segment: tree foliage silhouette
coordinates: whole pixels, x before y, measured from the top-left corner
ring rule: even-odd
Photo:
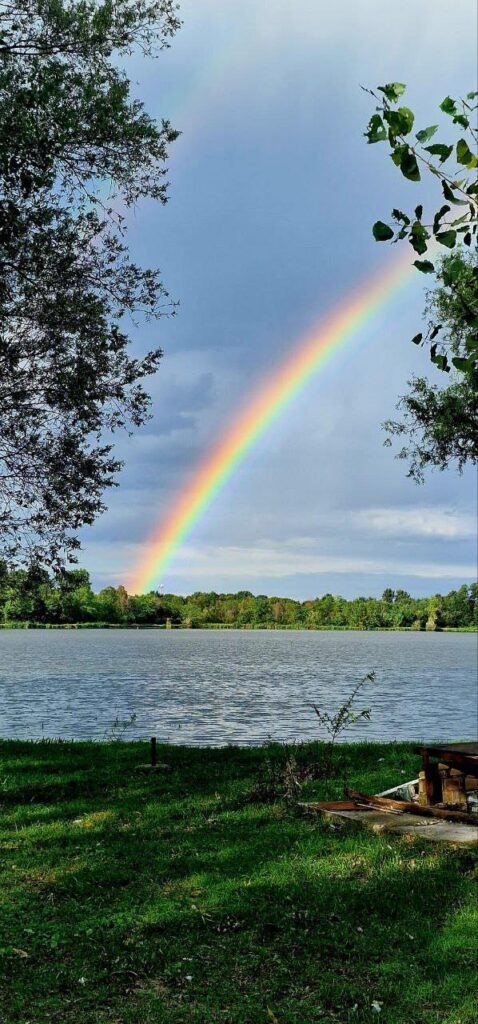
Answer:
[[[12,564],[61,565],[67,559],[74,560],[80,526],[92,522],[104,508],[103,491],[114,484],[121,464],[115,455],[111,434],[119,428],[132,430],[147,419],[149,402],[142,380],[156,371],[161,355],[159,347],[136,358],[130,352],[131,323],[175,311],[157,270],[140,268],[130,258],[126,241],[125,211],[143,197],[167,202],[166,161],[169,146],[177,134],[167,120],[155,124],[141,102],[131,97],[129,80],[119,66],[121,58],[138,49],[153,57],[168,44],[179,24],[175,4],[168,0],[4,0],[0,8],[0,519],[2,556]]]

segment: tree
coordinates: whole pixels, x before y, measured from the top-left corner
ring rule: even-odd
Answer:
[[[9,574],[4,591],[4,617],[8,620],[29,620],[42,622],[48,619],[48,602],[47,598],[50,585],[48,574],[45,570],[35,566],[27,570],[20,570]]]
[[[189,597],[154,592],[144,595],[129,595],[124,587],[107,587],[98,594],[93,593],[86,570],[64,570],[54,576],[37,567],[28,570],[9,570],[0,560],[0,621],[26,621],[59,625],[91,622],[117,624],[165,624],[168,618],[177,626],[200,627],[210,623],[224,623],[252,628],[256,625],[281,627],[332,628],[341,626],[364,629],[412,627],[417,628],[468,627],[478,624],[478,584],[465,585],[445,596],[437,595],[431,598],[413,598],[406,591],[387,588],[381,599],[362,597],[349,601],[329,593],[318,599],[301,602],[288,598],[257,596],[245,591],[235,595],[197,592]]]
[[[452,591],[443,598],[443,616],[446,621],[447,625],[454,627],[465,626],[472,626],[474,619],[474,594],[473,587],[476,591],[476,584],[469,587],[465,585],[461,586],[458,591]]]
[[[115,588],[110,586],[101,590],[98,595],[96,601],[99,621],[114,623],[121,623],[127,621],[129,617],[128,610],[127,596],[123,587]]]
[[[438,631],[443,627],[444,621],[443,617],[442,600],[441,595],[436,595],[430,599],[428,605],[428,617],[425,628],[431,631]]]
[[[453,459],[461,472],[467,462],[475,464],[478,460],[478,432],[476,426],[476,408],[478,377],[476,362],[469,356],[471,348],[470,324],[463,316],[463,302],[468,310],[475,310],[478,325],[478,300],[476,290],[475,268],[470,258],[460,254],[443,258],[436,266],[436,278],[442,285],[433,291],[427,291],[425,314],[429,319],[429,335],[436,337],[437,323],[443,334],[439,352],[437,342],[432,343],[432,358],[445,361],[440,367],[449,373],[450,360],[455,368],[453,378],[447,387],[439,387],[423,377],[413,376],[409,381],[410,391],[399,399],[397,408],[403,412],[403,420],[387,420],[384,427],[390,436],[409,440],[400,450],[397,457],[409,461],[408,475],[418,481],[423,481],[425,468],[434,467],[444,471]]]
[[[58,565],[75,558],[78,529],[104,510],[103,491],[114,484],[121,464],[114,456],[110,434],[122,426],[133,430],[148,417],[149,399],[141,381],[156,370],[162,352],[157,348],[141,358],[132,358],[124,318],[156,318],[172,309],[158,271],[141,268],[131,261],[125,242],[125,217],[116,210],[132,206],[143,196],[166,202],[165,163],[168,147],[177,134],[166,120],[156,126],[139,101],[130,99],[128,77],[118,68],[118,58],[138,48],[151,55],[167,45],[178,24],[174,0],[5,0],[0,9],[0,505],[2,555],[9,563]]]
[[[444,200],[425,223],[423,205],[417,205],[413,215],[396,208],[392,212],[393,226],[378,220],[372,227],[375,241],[400,241],[406,238],[419,258],[413,262],[419,273],[435,276],[438,288],[428,292],[424,316],[427,324],[426,333],[420,332],[412,339],[416,345],[429,344],[431,361],[443,372],[452,375],[448,386],[440,388],[423,378],[413,377],[409,382],[410,392],[399,399],[397,407],[405,412],[403,421],[386,421],[389,445],[393,436],[406,437],[409,441],[397,455],[409,462],[409,476],[422,483],[427,467],[446,468],[454,460],[460,472],[467,462],[475,463],[478,459],[478,437],[475,424],[475,406],[478,388],[478,270],[468,253],[477,232],[478,194],[476,143],[478,136],[472,120],[477,107],[474,102],[478,93],[470,92],[464,100],[457,101],[448,96],[440,105],[440,110],[448,116],[460,137],[451,143],[437,142],[427,145],[439,129],[436,123],[420,130],[411,138],[415,118],[410,108],[397,105],[405,90],[403,83],[389,83],[375,91],[367,90],[379,103],[365,133],[369,143],[389,142],[391,159],[407,180],[420,182],[422,169],[433,175],[440,184]],[[443,257],[429,258],[438,245],[450,252]]]
[[[269,622],[271,617],[271,609],[269,599],[266,595],[259,595],[255,597],[254,622],[259,625]]]
[[[152,624],[165,621],[160,597],[153,592],[148,594],[133,596],[129,598],[129,604],[131,611],[131,618],[133,622],[144,624]]]

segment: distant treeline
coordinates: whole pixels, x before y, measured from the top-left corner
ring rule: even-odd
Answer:
[[[92,591],[88,573],[82,569],[67,571],[53,578],[41,570],[8,572],[0,563],[0,624],[25,623],[47,625],[90,624],[156,626],[167,625],[189,628],[211,627],[270,628],[290,628],[417,629],[472,628],[478,625],[478,584],[465,585],[447,594],[424,598],[414,598],[404,590],[386,589],[381,598],[361,597],[350,600],[329,594],[301,602],[289,598],[256,596],[248,591],[229,594],[210,592],[197,592],[187,597],[151,592],[145,595],[129,595],[124,587],[107,587],[97,593]]]

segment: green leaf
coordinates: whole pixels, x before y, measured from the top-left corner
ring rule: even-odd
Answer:
[[[450,211],[450,206],[446,204],[440,208],[440,210],[435,213],[434,217],[433,228],[433,232],[436,233],[439,229],[441,220],[446,213]]]
[[[379,86],[378,90],[382,92],[390,102],[397,102],[400,97],[404,93],[406,89],[406,85],[402,83],[394,82],[396,83],[389,83],[383,86]]]
[[[396,165],[396,166],[400,166],[403,155],[408,152],[408,146],[404,143],[395,145],[392,153],[390,154],[391,158]]]
[[[417,220],[420,222],[423,214],[423,207],[422,205],[418,205],[415,209],[415,215]]]
[[[432,331],[430,336],[430,340],[433,341],[436,337],[442,328],[443,324],[439,324],[434,327]]]
[[[463,266],[461,257],[457,257],[455,258],[448,258],[442,268],[440,275],[446,287],[453,285],[460,277],[462,272],[462,266]]]
[[[434,273],[435,269],[434,265],[431,261],[427,260],[422,261],[416,260],[413,265],[420,271],[423,273]]]
[[[466,190],[467,194],[471,195],[476,194],[478,193],[478,182],[474,182],[469,186],[468,186]]]
[[[447,96],[440,105],[440,109],[451,116],[457,114],[456,102],[451,97]]]
[[[394,233],[393,229],[382,221],[377,221],[373,226],[373,236],[376,241],[387,241],[394,237]]]
[[[403,222],[406,225],[410,224],[410,218],[400,210],[395,207],[392,211],[392,216],[394,220]]]
[[[467,168],[471,169],[478,165],[478,158],[471,152],[465,139],[460,139],[456,146],[457,161],[461,164],[465,164]]]
[[[406,149],[401,156],[400,163],[400,168],[404,176],[408,179],[414,181],[420,181],[420,173],[415,155],[406,146]]]
[[[442,187],[445,199],[454,204],[455,205],[467,205],[465,201],[460,200],[456,199],[452,190],[449,185],[446,181],[442,181]]]
[[[431,351],[431,361],[441,370],[445,372],[449,372],[449,367],[447,358],[444,354],[436,353],[436,346],[432,346]]]
[[[448,231],[441,232],[436,235],[436,239],[443,245],[449,248],[454,248],[456,241],[456,230],[446,230]]]
[[[471,233],[468,231],[464,236],[463,241],[468,247],[471,245],[472,237]]]
[[[410,233],[410,242],[415,251],[420,255],[421,255],[427,251],[427,241],[429,238],[429,234],[420,222],[415,221],[412,226]]]
[[[419,333],[412,338],[412,343],[418,345],[420,344],[423,339],[423,333]]]
[[[387,136],[387,131],[379,114],[374,114],[371,118],[369,124],[365,133],[365,137],[368,139],[368,143],[371,144],[386,140]]]
[[[408,107],[401,107],[396,110],[386,110],[384,114],[385,119],[389,125],[392,135],[406,135],[411,131],[414,121],[414,114]]]
[[[432,125],[416,133],[416,138],[421,144],[427,141],[435,134],[438,129],[438,125]]]
[[[466,96],[466,98],[472,100],[478,97],[478,91],[473,91],[475,92],[469,92]]]
[[[463,114],[457,114],[453,119],[454,124],[458,123],[459,124],[466,129],[469,128],[469,120],[467,116]]]
[[[453,357],[452,362],[453,366],[459,370],[465,372],[473,369],[473,360],[468,360],[464,358],[460,357]]]
[[[433,155],[437,155],[440,159],[440,163],[444,163],[449,157],[453,151],[453,146],[447,146],[443,144],[436,143],[430,146],[425,147],[426,151]]]

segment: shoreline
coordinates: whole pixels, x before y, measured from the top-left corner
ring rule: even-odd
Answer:
[[[172,630],[199,631],[203,630],[218,631],[228,631],[232,630],[243,631],[329,632],[333,631],[342,632],[399,632],[422,633],[429,632],[452,633],[467,633],[474,634],[478,633],[478,626],[422,628],[418,629],[411,626],[403,626],[389,627],[383,626],[373,627],[341,626],[327,625],[310,627],[299,624],[289,625],[255,624],[242,625],[217,623],[205,623],[200,626],[188,626],[181,624],[162,624],[90,622],[78,623],[44,623],[24,621],[0,623],[0,630],[107,630]]]
[[[210,758],[215,761],[230,758],[234,761],[242,756],[248,761],[261,761],[270,754],[276,756],[292,753],[305,760],[312,755],[316,757],[325,754],[330,747],[330,741],[323,737],[318,739],[291,740],[269,739],[263,742],[245,743],[226,742],[219,744],[177,743],[157,738],[156,749],[159,761],[169,756],[174,761],[181,761],[189,754],[203,761]],[[129,737],[125,734],[118,737],[108,736],[99,738],[79,739],[58,736],[52,737],[25,738],[0,735],[0,758],[15,749],[18,753],[33,747],[61,748],[62,753],[67,748],[80,751],[90,747],[97,751],[100,747],[107,753],[113,753],[118,747],[125,751],[140,752],[143,759],[138,768],[148,767],[150,755],[150,739],[145,737]],[[344,758],[349,765],[363,757],[368,757],[374,754],[386,754],[382,761],[385,765],[389,757],[408,755],[420,760],[415,748],[421,747],[424,743],[445,742],[441,740],[425,740],[419,737],[404,739],[359,739],[352,737],[348,739],[344,738],[335,741],[334,748],[338,759]],[[470,737],[458,736],[446,742],[460,743],[474,742]],[[381,762],[377,760],[373,768],[380,774]],[[396,772],[401,769],[396,761]]]

